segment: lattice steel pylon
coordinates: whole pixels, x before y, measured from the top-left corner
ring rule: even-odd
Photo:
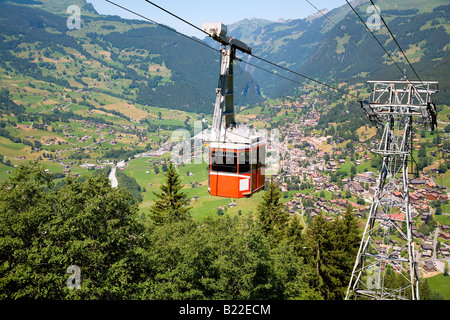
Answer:
[[[437,111],[430,94],[439,92],[437,81],[367,81],[373,86],[370,102],[361,101],[361,106],[370,120],[376,127],[381,138],[376,149],[371,150],[383,158],[376,189],[372,201],[368,217],[346,295],[346,299],[400,300],[419,300],[419,277],[412,233],[412,223],[409,196],[409,185],[408,164],[411,160],[411,149],[413,121],[421,121],[427,130],[434,130],[437,125]],[[391,275],[394,272],[401,275],[394,280]]]

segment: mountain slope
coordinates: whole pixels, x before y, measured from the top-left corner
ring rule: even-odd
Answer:
[[[323,40],[320,46],[307,62],[303,69],[314,73],[318,76],[323,76],[330,70],[335,70],[333,74],[339,74],[339,77],[348,78],[356,75],[360,72],[369,72],[373,74],[382,69],[393,64],[389,57],[364,28],[360,22],[355,20],[353,15],[347,15],[340,25],[353,40],[336,28],[332,29]],[[450,5],[435,7],[432,12],[421,13],[417,10],[405,9],[381,11],[383,16],[390,29],[394,34],[398,42],[407,55],[411,63],[420,64],[420,62],[441,60],[445,56],[450,38],[449,30],[450,24]],[[387,29],[382,24],[380,30],[373,30],[375,35],[393,57],[396,62],[405,66],[406,62],[397,46],[388,33]],[[357,8],[362,18],[367,20],[369,16],[366,12],[365,5]]]
[[[380,79],[399,79],[402,75],[396,66],[368,32],[364,30],[361,23],[355,20],[355,15],[348,15],[339,24],[353,40],[336,28],[329,31],[316,51],[300,69],[307,74],[320,78],[331,77],[335,79],[353,79],[358,81],[370,77]],[[417,9],[406,9],[386,10],[382,11],[383,17],[410,61],[418,73],[425,77],[445,82],[448,74],[448,69],[441,69],[442,65],[448,65],[448,45],[450,41],[450,5],[434,7],[431,12],[421,12]],[[416,79],[415,75],[407,63],[397,46],[388,33],[387,29],[382,25],[381,29],[373,31],[377,38],[391,55],[403,71],[404,68],[409,79]],[[364,5],[356,8],[363,19],[369,19]]]
[[[32,2],[28,1],[1,2],[0,18],[1,56],[1,66],[9,70],[14,70],[40,80],[47,80],[51,82],[82,89],[93,88],[145,105],[171,108],[189,111],[212,113],[216,86],[219,73],[218,54],[165,28],[137,20],[125,20],[115,16],[100,16],[93,10],[92,5],[80,0],[82,22],[81,29],[70,30],[67,26],[68,13],[61,12],[66,4],[74,4],[70,1],[55,2],[46,0]],[[236,91],[243,94],[236,96],[236,104],[246,104],[261,101],[256,82],[246,73],[237,67]],[[118,82],[125,83],[120,90],[117,86]],[[63,71],[62,63],[66,63],[66,70]],[[54,58],[59,55],[60,61]]]
[[[194,113],[162,108],[153,99],[144,99],[142,104],[136,102],[142,95],[142,87],[170,87],[179,78],[191,76],[186,71],[168,67],[163,57],[156,50],[148,51],[136,44],[120,49],[103,39],[109,35],[140,29],[158,33],[159,27],[137,20],[124,20],[118,17],[100,16],[84,1],[22,1],[0,1],[0,178],[4,178],[13,167],[25,161],[39,159],[44,166],[60,176],[64,168],[74,174],[86,172],[85,161],[101,166],[101,161],[125,159],[142,152],[157,149],[170,137],[170,133],[177,128],[190,128],[192,121],[202,118]],[[197,78],[193,88],[210,86],[211,102],[205,90],[199,93],[199,102],[189,108],[198,112],[212,113],[216,80],[212,84],[206,79]],[[82,10],[82,27],[78,30],[68,30],[66,11],[68,4],[79,4]],[[210,73],[219,76],[217,56],[202,56],[218,67]],[[181,109],[186,106],[168,101],[170,107]],[[197,55],[203,55],[198,47]],[[184,43],[177,43],[183,49]]]
[[[344,82],[363,82],[369,79],[399,79],[403,75],[397,67],[374,39],[348,5],[345,5],[326,13],[331,22],[320,14],[304,19],[270,23],[266,21],[254,20],[245,20],[229,26],[233,36],[242,39],[252,46],[254,54],[306,75],[331,83]],[[450,40],[450,23],[448,2],[444,0],[405,0],[393,1],[380,0],[375,2],[380,8],[383,17],[418,73],[425,79],[435,79],[440,81],[443,91],[435,97],[441,101],[450,104],[450,97],[445,89],[448,85],[448,52]],[[292,94],[296,84],[273,76],[263,71],[246,67],[258,81],[263,91],[267,96],[274,97]],[[385,27],[382,24],[380,29],[375,29],[374,34],[393,57],[402,70],[406,68],[406,75],[411,79],[416,79],[414,74]],[[369,22],[374,11],[368,11],[369,0],[352,1],[352,4],[364,21]],[[251,58],[251,62],[299,81],[305,80]]]

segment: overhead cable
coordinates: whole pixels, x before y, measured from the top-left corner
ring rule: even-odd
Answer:
[[[208,36],[210,36],[210,34],[202,29],[184,19],[165,9],[159,6],[151,1],[147,0],[144,0],[148,3],[165,12],[169,14],[183,22],[200,31],[201,32],[205,33]]]
[[[378,39],[374,34],[372,30],[368,27],[366,23],[355,9],[350,3],[348,0],[346,0],[347,3],[360,20],[373,37],[377,42],[380,46],[385,52],[391,60],[405,77],[404,72],[391,55],[381,43]],[[408,79],[407,79],[408,81],[410,80]]]
[[[292,73],[309,80],[332,89],[340,92],[346,95],[348,95],[357,98],[357,96],[350,93],[342,90],[310,77],[294,71],[282,66],[260,57],[253,54],[248,54],[251,56],[257,59],[272,65],[276,67]],[[185,23],[195,28],[196,29],[201,31],[209,36],[211,36],[210,34],[198,27],[184,19],[173,13],[157,5],[151,1],[149,0],[144,0],[148,3],[167,13]],[[285,78],[288,79],[290,78]]]
[[[377,7],[372,0],[370,0],[370,1],[374,7],[381,19],[381,20],[385,26],[389,33],[399,49],[410,67],[416,76],[417,78],[426,89],[428,91],[415,69],[410,62],[408,58],[390,29],[379,11]],[[431,96],[430,97],[432,100]]]
[[[304,0],[307,2],[315,9],[324,17],[337,28],[341,31],[347,36],[359,47],[364,50],[368,53],[373,57],[375,56],[366,48],[362,46],[342,28],[323,12],[319,9],[312,3],[308,0]]]
[[[220,52],[221,51],[208,45],[204,42],[200,40],[188,36],[171,28],[170,27],[163,24],[157,22],[134,11],[120,5],[114,2],[109,0],[104,0],[122,9],[142,18],[157,25],[167,29],[190,40],[194,41],[200,44],[218,52]]]

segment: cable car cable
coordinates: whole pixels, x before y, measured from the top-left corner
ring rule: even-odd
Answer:
[[[418,79],[424,87],[425,87],[425,86],[420,77],[410,62],[408,58],[403,50],[399,44],[397,40],[391,31],[384,19],[372,0],[370,0],[376,11],[380,17],[381,20],[387,29],[389,33],[399,49],[410,67]],[[428,91],[428,89],[426,87],[427,93]],[[432,100],[431,94],[430,97]]]
[[[295,74],[304,78],[312,81],[340,92],[353,97],[357,98],[357,96],[342,90],[334,87],[318,80],[312,78],[284,67],[263,58],[255,55],[253,54],[247,53],[251,56],[255,58],[265,62],[282,69]],[[195,28],[196,29],[201,31],[206,34],[210,37],[211,35],[207,32],[201,29],[193,24],[173,13],[157,5],[151,1],[149,0],[144,0],[148,3],[169,14],[183,22]]]
[[[374,0],[370,0],[376,11],[380,17],[383,23],[405,58],[407,62],[411,68],[418,79],[428,92],[428,88],[426,88],[418,74],[410,62],[402,48],[400,46],[398,42],[385,21],[378,9],[375,5],[373,1]],[[368,50],[364,47],[359,45],[359,43],[354,39],[340,27],[325,14],[312,3],[308,0],[304,0],[307,2],[336,27],[338,28],[353,41],[354,41],[356,45],[363,49],[367,52],[374,57],[374,55]],[[432,100],[433,102],[433,99],[430,94],[431,101]],[[355,12],[358,16],[359,18],[359,15]],[[372,35],[375,37],[373,34]]]
[[[109,0],[104,0],[124,10],[134,14],[146,20],[164,28],[176,33],[186,38],[196,42],[211,49],[217,51],[215,52],[219,52],[221,51],[217,49],[210,46],[204,42],[200,40],[188,36],[171,28],[170,27],[163,24],[157,22],[134,11],[120,5],[114,2]]]
[[[251,66],[274,75],[290,81],[296,83],[300,85],[306,86],[311,88],[313,88],[308,85],[284,76],[279,74],[275,72],[261,67],[249,62],[245,61],[241,59],[236,59],[239,61],[243,63]]]
[[[275,72],[261,67],[252,63],[239,59],[237,60],[243,63],[259,69],[263,71],[267,72],[271,74],[287,80],[300,85],[312,89],[318,89],[314,87],[305,83],[300,82],[287,77],[279,74]],[[333,90],[334,91],[335,91],[334,87]]]
[[[408,82],[411,83],[411,81],[406,75],[396,62],[377,38],[358,13],[348,0],[346,0],[347,3],[360,20],[378,43],[397,67]],[[410,67],[411,67],[418,79],[424,87],[426,91],[427,91],[432,103],[434,104],[433,99],[429,93],[428,88],[425,86],[415,70],[412,66],[408,59],[395,38],[393,34],[387,25],[385,21],[376,7],[372,0],[370,0],[370,1],[386,27],[389,33],[394,40],[400,50],[404,56]]]
[[[381,14],[378,10],[378,8],[377,8],[372,0],[370,0],[370,1],[374,7],[381,19],[381,20],[387,29],[392,38],[395,42],[405,58],[407,62],[413,71],[420,82],[422,82],[419,76],[411,64],[409,60],[393,34],[388,26],[385,21]]]
[[[191,23],[182,18],[167,10],[159,6],[151,1],[147,0],[144,0],[148,3],[169,14],[185,23],[198,30],[210,37],[211,35],[207,32]]]
[[[196,42],[204,46],[217,52],[220,52],[220,50],[210,46],[204,42],[188,36],[173,29],[165,25],[159,23],[136,12],[120,5],[109,0],[104,0],[120,8],[136,15],[157,25],[163,27],[184,37],[191,40]],[[251,63],[238,59],[242,62],[264,71],[265,71],[279,77],[290,81],[297,84],[309,86],[305,84],[292,79],[281,75],[269,70]],[[295,73],[301,76],[310,80],[326,86],[334,90],[339,91],[345,94],[355,97],[357,97],[342,90],[338,89],[320,82],[316,80],[303,75],[298,73]],[[290,72],[295,72],[266,60],[265,59],[254,56],[255,58],[260,59],[264,61],[286,70]]]
[[[249,54],[253,57],[267,63],[287,71],[295,74],[309,80],[332,89],[353,97],[358,98],[357,96],[345,91],[327,84],[318,80],[312,78],[295,71],[291,70],[287,68],[277,64],[258,56],[251,54]]]
[[[368,53],[373,57],[375,58],[375,56],[366,48],[362,46],[342,28],[324,13],[308,0],[304,0],[307,2],[314,8],[324,17],[330,22],[347,36],[359,47],[364,50]]]
[[[367,25],[358,13],[350,3],[348,0],[346,0],[347,3],[363,24],[373,37],[385,52],[392,61],[395,64],[402,74],[403,75],[406,77],[406,76],[403,71],[397,63],[392,57],[391,55],[385,48],[377,38],[372,31]],[[406,80],[410,81],[409,79]]]

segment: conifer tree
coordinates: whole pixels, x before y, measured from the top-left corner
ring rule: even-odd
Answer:
[[[286,234],[288,242],[293,249],[296,254],[300,256],[305,256],[307,252],[306,250],[306,240],[303,234],[304,227],[301,223],[300,217],[297,215],[291,216],[291,218],[286,230]]]
[[[143,225],[136,218],[138,206],[130,204],[130,196],[122,189],[112,188],[107,176],[102,174],[89,177],[83,182],[68,176],[62,186],[55,186],[50,175],[36,162],[29,165],[21,164],[9,178],[0,184],[0,299],[103,299],[107,300],[130,298],[137,290],[141,275],[141,261],[136,256],[141,245],[146,247]],[[66,270],[73,265],[79,266],[81,272],[80,289],[72,290],[68,287]]]
[[[156,224],[162,224],[168,222],[184,220],[190,218],[190,207],[187,206],[188,200],[186,193],[180,191],[183,187],[181,179],[177,170],[171,161],[169,162],[166,174],[166,183],[160,186],[161,194],[155,193],[157,199],[151,208],[150,213],[152,218]]]
[[[350,207],[346,211],[342,216],[337,218],[333,223],[326,220],[322,213],[315,217],[308,231],[308,247],[310,251],[310,263],[315,268],[317,275],[317,288],[326,300],[336,300],[344,298],[347,287],[356,256],[360,240],[356,221]]]
[[[274,236],[276,240],[280,240],[284,237],[289,218],[288,212],[284,211],[283,204],[280,200],[281,198],[281,193],[276,184],[271,180],[263,197],[263,201],[258,205],[257,213],[258,219],[264,232],[268,235]]]
[[[330,289],[329,280],[331,272],[329,268],[330,264],[332,266],[329,262],[330,257],[329,252],[331,248],[331,224],[324,218],[322,213],[321,213],[313,219],[311,224],[307,231],[308,247],[309,254],[308,255],[308,261],[314,269],[316,273],[316,287],[324,299],[329,299],[332,289]]]
[[[334,221],[332,236],[334,240],[334,245],[332,253],[333,263],[338,271],[333,275],[337,278],[334,281],[334,291],[333,293],[334,299],[344,299],[348,285],[359,247],[360,237],[356,220],[354,214],[350,205],[348,205],[346,212],[342,214],[339,218]]]
[[[350,205],[349,205],[344,215],[336,222],[338,223],[336,235],[341,237],[339,243],[340,248],[345,252],[345,256],[346,260],[342,266],[345,272],[350,275],[356,258],[361,238],[358,228],[356,219],[354,214]]]

